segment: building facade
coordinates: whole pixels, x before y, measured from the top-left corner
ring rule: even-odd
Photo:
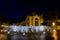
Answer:
[[[25,19],[24,21],[20,23],[20,25],[24,25],[24,24],[28,26],[40,26],[41,24],[42,22],[43,24],[43,17],[39,15],[38,15],[35,13],[33,13],[33,14],[26,17],[26,21]]]

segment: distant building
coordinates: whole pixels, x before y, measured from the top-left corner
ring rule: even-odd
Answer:
[[[30,26],[40,26],[41,24],[42,22],[43,24],[43,20],[42,16],[35,14],[37,13],[32,13],[32,15],[29,15],[25,18],[27,19],[23,21],[19,24],[22,25],[27,26],[25,25]]]
[[[57,21],[51,21],[52,25],[53,28],[60,29],[60,19],[55,20]]]
[[[59,29],[60,25],[60,20],[57,20],[57,26]]]

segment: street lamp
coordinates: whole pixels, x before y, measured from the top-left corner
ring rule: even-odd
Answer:
[[[53,22],[52,25],[55,26],[55,22]]]

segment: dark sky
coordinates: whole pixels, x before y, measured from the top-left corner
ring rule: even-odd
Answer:
[[[36,12],[41,14],[41,13],[45,11],[50,10],[58,9],[60,6],[59,7],[59,2],[53,1],[45,1],[47,0],[43,1],[45,0],[39,1],[23,1],[13,0],[7,1],[9,0],[3,1],[4,0],[0,1],[0,15],[1,13],[6,15],[10,18],[19,19],[17,20],[21,19],[25,18],[25,17],[33,12]]]

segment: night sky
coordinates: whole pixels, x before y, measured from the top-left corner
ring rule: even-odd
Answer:
[[[47,0],[43,1],[45,0],[39,1],[22,1],[14,0],[6,1],[8,0],[4,1],[2,1],[4,0],[0,1],[0,14],[5,14],[5,15],[9,17],[7,18],[13,18],[19,20],[25,18],[25,17],[33,12],[39,13],[40,14],[45,11],[51,10],[55,10],[59,9],[60,5],[59,6],[59,2],[53,1],[45,1]]]

